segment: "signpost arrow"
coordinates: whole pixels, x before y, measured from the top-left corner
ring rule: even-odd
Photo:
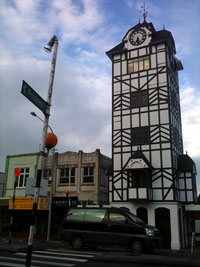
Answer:
[[[37,92],[33,89],[23,80],[21,92],[24,96],[28,99],[36,106],[46,115],[48,104]]]

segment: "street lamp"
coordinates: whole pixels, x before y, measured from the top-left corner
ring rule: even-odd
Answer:
[[[38,204],[39,191],[41,180],[45,152],[46,138],[48,125],[50,113],[51,101],[55,71],[56,61],[57,56],[58,40],[56,36],[54,35],[50,40],[47,45],[44,46],[45,51],[50,53],[53,47],[53,53],[51,65],[50,76],[48,89],[47,100],[47,109],[45,114],[44,121],[42,136],[39,155],[38,169],[37,172],[36,183],[34,195],[32,214],[31,223],[29,233],[28,244],[26,260],[26,267],[30,267],[31,263],[32,249],[34,236],[36,223],[37,206]]]
[[[36,117],[44,123],[44,119],[43,121],[35,112],[31,112],[30,114],[35,117]],[[47,126],[51,131],[53,134],[53,131],[51,127],[50,126],[50,125]]]

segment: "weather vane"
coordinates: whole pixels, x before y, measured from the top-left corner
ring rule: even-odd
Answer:
[[[145,2],[146,1],[144,1],[142,6],[140,7],[142,8],[144,13],[143,12],[144,21],[146,21],[147,14],[148,12],[146,11],[150,8],[148,7],[146,7]]]

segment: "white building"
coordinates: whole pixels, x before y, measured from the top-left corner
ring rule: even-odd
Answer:
[[[195,164],[189,156],[183,152],[183,148],[179,92],[178,71],[183,70],[182,62],[176,56],[175,42],[171,33],[164,29],[157,32],[152,23],[146,22],[146,12],[144,12],[144,23],[139,23],[127,31],[121,43],[116,46],[106,53],[112,61],[112,148],[113,170],[109,183],[110,201],[112,205],[119,206],[125,205],[149,224],[157,226],[161,230],[165,248],[179,249],[188,245],[189,240],[187,231],[188,227],[185,214],[185,205],[195,203],[197,198],[195,177],[196,171]]]

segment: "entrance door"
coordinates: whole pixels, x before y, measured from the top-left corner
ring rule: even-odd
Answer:
[[[162,238],[163,238],[163,247],[166,248],[171,248],[171,233],[170,216],[170,210],[166,208],[157,208],[155,211],[155,223],[156,227],[160,230]]]

